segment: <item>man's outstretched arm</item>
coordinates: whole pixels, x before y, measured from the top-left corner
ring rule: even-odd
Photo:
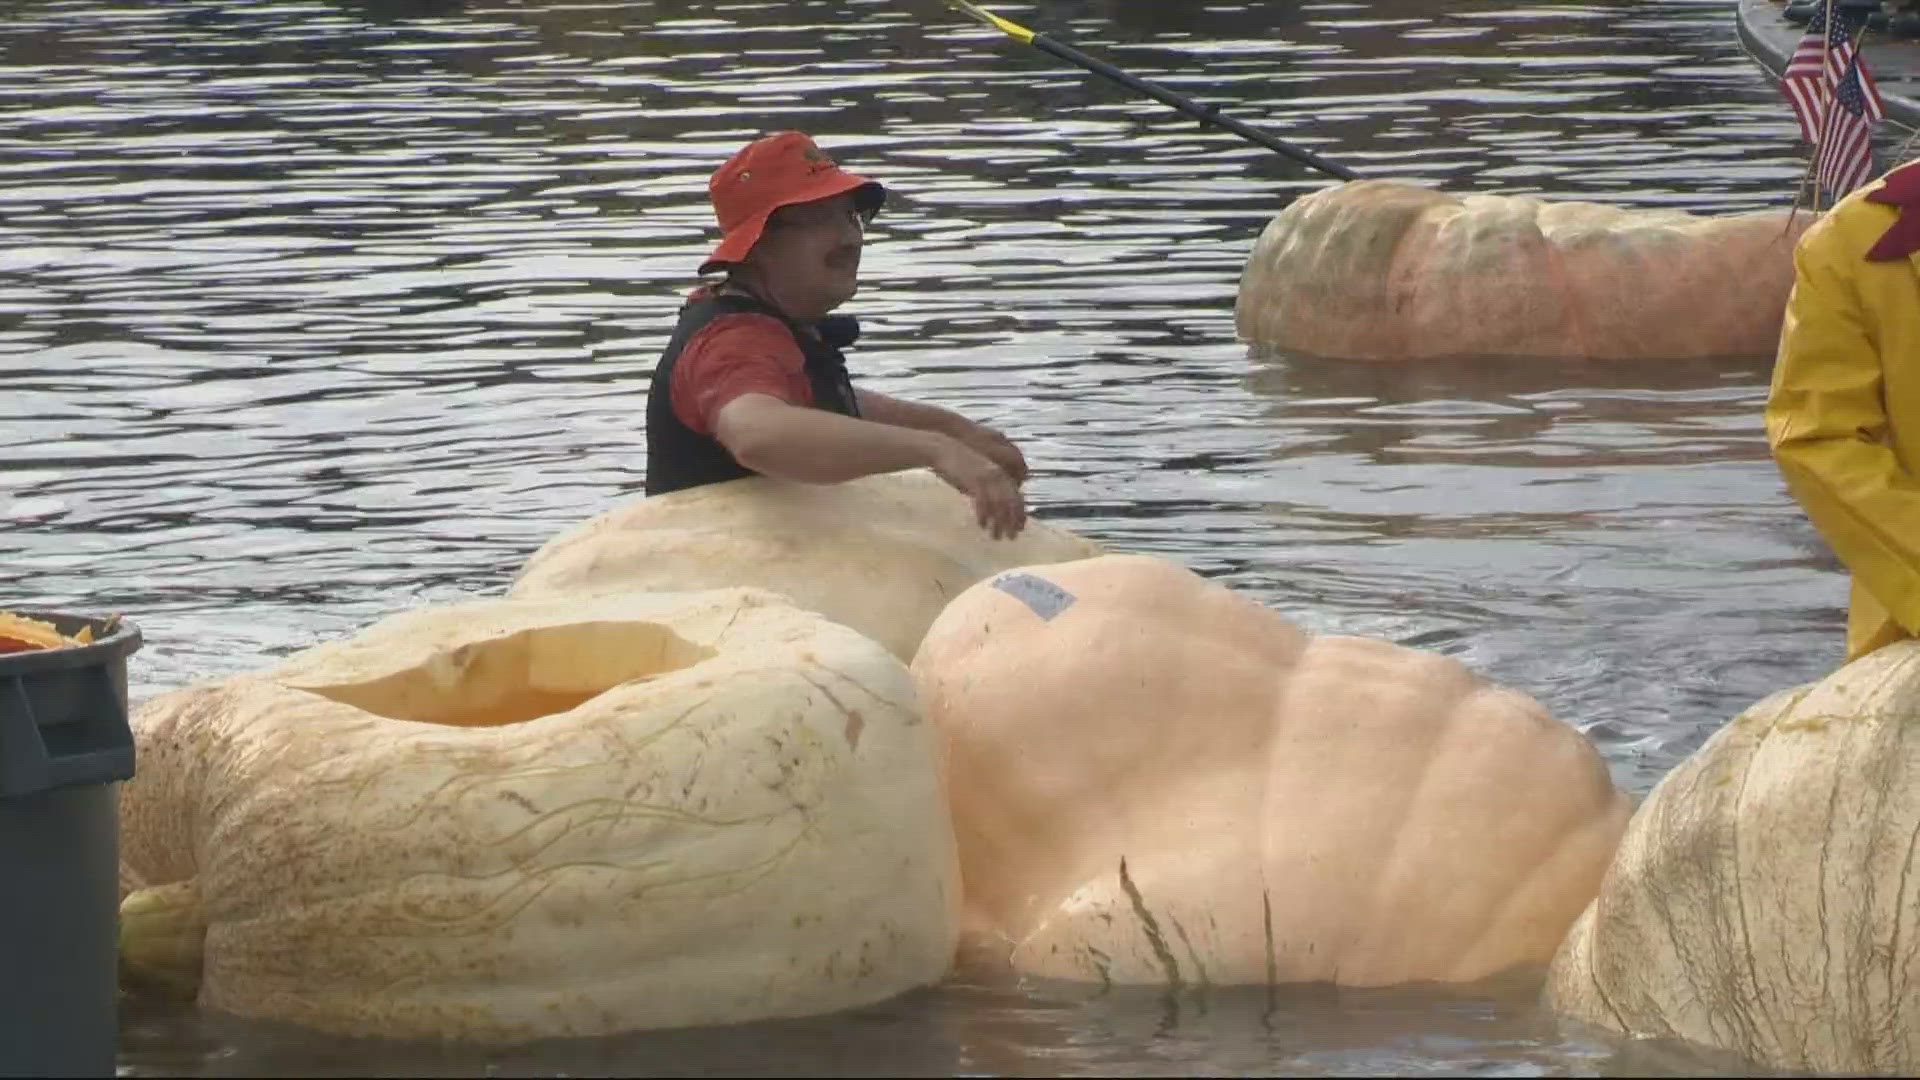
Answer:
[[[1028,467],[1023,454],[1011,440],[996,430],[943,407],[908,401],[865,388],[855,388],[862,417],[877,423],[943,434],[959,441],[998,464],[1018,484],[1023,484],[1028,476]]]
[[[764,475],[807,483],[836,483],[868,475],[924,466],[973,501],[978,523],[996,538],[1015,536],[1023,529],[1027,512],[1017,483],[1000,465],[951,435],[910,426],[856,418],[788,403],[767,394],[748,393],[735,398],[717,411],[714,436],[742,466]]]

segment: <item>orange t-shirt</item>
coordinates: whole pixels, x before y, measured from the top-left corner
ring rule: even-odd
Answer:
[[[767,394],[794,406],[812,406],[812,389],[806,373],[804,355],[786,325],[773,316],[756,313],[732,313],[713,318],[688,341],[675,362],[671,380],[671,402],[676,419],[696,433],[712,437],[718,413],[726,404],[747,393]]]

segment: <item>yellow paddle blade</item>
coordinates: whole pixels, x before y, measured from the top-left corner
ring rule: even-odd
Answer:
[[[1031,44],[1036,33],[965,0],[946,0],[949,5],[985,23],[994,27],[1024,43]]]

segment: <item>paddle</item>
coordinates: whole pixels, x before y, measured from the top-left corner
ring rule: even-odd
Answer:
[[[1128,74],[1104,62],[985,10],[966,0],[945,0],[949,5],[1017,40],[1151,97],[1201,121],[1221,128],[1275,152],[1342,180],[1358,179],[1351,170],[1326,160],[1306,149],[1294,146],[1234,119],[1220,115],[1216,106],[1204,106],[1153,83]]]

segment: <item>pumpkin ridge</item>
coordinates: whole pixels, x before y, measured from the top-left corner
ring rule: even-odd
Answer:
[[[1409,271],[1417,256],[1431,257],[1435,238],[1449,220],[1460,212],[1456,204],[1444,204],[1436,207],[1429,207],[1407,218],[1389,255],[1383,278],[1384,309],[1398,315],[1406,311],[1419,312],[1425,310],[1425,294],[1419,276]],[[1382,320],[1394,328],[1392,354],[1405,355],[1412,351],[1416,334],[1420,328],[1413,318]],[[1335,234],[1329,233],[1326,243],[1335,243]]]
[[[1633,1031],[1618,1007],[1614,1003],[1604,984],[1598,976],[1597,970],[1594,966],[1594,952],[1590,945],[1586,953],[1588,977],[1595,992],[1602,1004],[1615,1021],[1620,1031]],[[1663,1034],[1672,1035],[1671,1030]]]
[[[1368,923],[1379,927],[1387,921],[1380,917],[1387,906],[1387,892],[1394,884],[1394,873],[1399,867],[1400,854],[1413,830],[1410,826],[1416,810],[1422,806],[1422,797],[1435,779],[1437,771],[1434,766],[1455,725],[1451,723],[1465,695],[1455,693],[1450,704],[1437,708],[1438,719],[1427,726],[1431,734],[1420,753],[1426,765],[1420,771],[1418,780],[1405,788],[1406,794],[1397,814],[1398,821],[1384,854],[1375,864],[1373,883],[1368,892],[1372,901],[1366,914]],[[1335,975],[1337,979],[1340,964],[1345,958],[1344,954],[1335,961]]]
[[[1591,356],[1596,355],[1596,336],[1594,332],[1592,314],[1588,309],[1589,299],[1573,288],[1573,276],[1568,270],[1566,250],[1547,235],[1537,215],[1532,219],[1535,230],[1540,236],[1540,249],[1545,277],[1551,281],[1562,306],[1558,329],[1580,354]]]
[[[1832,846],[1830,842],[1820,844],[1818,870],[1818,888],[1816,894],[1817,923],[1823,927],[1829,925],[1828,902],[1828,867]],[[1834,961],[1831,938],[1823,934],[1821,943],[1824,956],[1821,973],[1821,999],[1830,1000]],[[1826,831],[1830,837],[1836,817],[1842,779],[1834,774],[1827,786]]]
[[[1558,840],[1544,857],[1528,865],[1528,870],[1509,888],[1501,901],[1490,907],[1478,931],[1456,955],[1456,962],[1462,964],[1473,956],[1487,938],[1502,927],[1509,915],[1522,905],[1537,902],[1530,889],[1537,881],[1554,877],[1556,872],[1566,872],[1561,865],[1570,860],[1585,860],[1588,845],[1595,839],[1617,838],[1625,828],[1627,813],[1622,809],[1617,816],[1607,814],[1604,809],[1601,817],[1582,820],[1566,820],[1549,832]],[[1456,968],[1455,977],[1463,979],[1489,976],[1499,972]],[[1591,895],[1597,896],[1600,882],[1609,869],[1602,864],[1595,873]],[[1583,917],[1576,915],[1572,933],[1580,932]],[[1579,812],[1577,807],[1566,809],[1569,815]]]
[[[1734,872],[1731,876],[1742,940],[1740,949],[1747,959],[1748,988],[1756,1003],[1755,1013],[1764,1014],[1769,1019],[1775,1048],[1780,1048],[1784,1042],[1779,1038],[1777,1018],[1771,1009],[1760,1005],[1762,984],[1753,950],[1743,867],[1744,853],[1740,842],[1742,814],[1746,791],[1762,749],[1773,734],[1774,728],[1770,725],[1761,731],[1749,750],[1741,776],[1741,782],[1732,799],[1735,810],[1730,826],[1730,844]],[[1747,1024],[1756,1043],[1760,1040],[1759,1025],[1743,1015],[1740,1020]]]
[[[1895,898],[1895,915],[1888,955],[1888,1023],[1896,1025],[1901,1021],[1893,1004],[1904,996],[1900,989],[1906,986],[1900,976],[1900,943],[1909,913],[1920,907],[1920,897],[1915,897],[1913,902],[1909,902],[1909,884],[1916,857],[1920,855],[1920,823],[1916,825],[1908,840],[1907,856],[1902,866],[1898,891]],[[1909,963],[1920,954],[1920,942],[1916,942],[1916,946],[1910,950]]]

